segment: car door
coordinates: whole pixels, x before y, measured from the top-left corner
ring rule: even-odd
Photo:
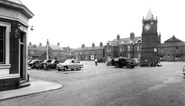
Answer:
[[[69,69],[74,69],[74,60],[71,60],[68,66]]]

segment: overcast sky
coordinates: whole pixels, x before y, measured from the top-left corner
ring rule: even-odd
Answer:
[[[116,38],[117,34],[119,34],[121,38],[130,37],[130,32],[134,32],[136,36],[141,36],[142,30],[142,18],[146,16],[150,7],[154,17],[158,17],[158,32],[161,32],[162,42],[163,42],[174,35],[178,38],[184,41],[185,31],[185,8],[183,0],[52,0],[21,0],[23,4],[27,6],[35,15],[31,20],[30,18],[29,25],[34,25],[34,30],[29,32],[28,41],[38,45],[39,43],[46,44],[48,38],[51,44],[57,44],[58,41],[62,47],[68,46],[74,48],[80,47],[84,43],[86,47],[91,46],[93,41],[97,47],[101,41],[105,45],[108,40],[112,40]]]

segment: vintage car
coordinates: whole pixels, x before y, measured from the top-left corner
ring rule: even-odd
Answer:
[[[83,68],[83,64],[81,64],[78,60],[72,59],[68,59],[63,63],[61,63],[57,64],[57,70],[59,71],[64,70],[65,71],[69,69],[74,70],[74,69],[79,70],[82,68]]]
[[[135,66],[133,62],[129,59],[123,57],[120,57],[112,59],[111,64],[117,68],[127,67],[128,68],[134,68]]]
[[[35,69],[38,63],[39,64],[44,61],[40,60],[36,59],[37,60],[31,60],[33,61],[29,62],[28,66],[32,69]]]

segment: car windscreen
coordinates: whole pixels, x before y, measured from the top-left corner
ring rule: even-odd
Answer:
[[[67,60],[63,63],[70,63],[71,61],[72,60]]]
[[[54,64],[55,62],[55,60],[52,60],[51,63]]]

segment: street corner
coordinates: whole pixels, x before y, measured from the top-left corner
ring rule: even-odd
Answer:
[[[19,89],[9,90],[0,92],[0,101],[4,100],[11,99],[18,97],[26,96],[35,94],[40,93],[46,92],[49,91],[57,90],[63,88],[63,85],[61,84],[50,82],[41,80],[31,79],[30,82],[30,86],[21,88]]]

